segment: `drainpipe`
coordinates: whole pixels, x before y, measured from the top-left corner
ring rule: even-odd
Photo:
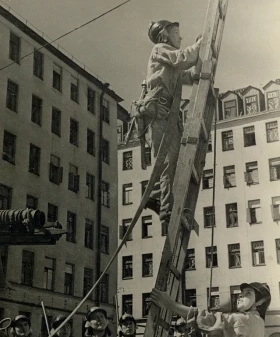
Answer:
[[[102,150],[103,128],[103,99],[105,94],[109,87],[109,83],[105,83],[102,92],[100,96],[99,109],[99,113],[97,122],[96,141],[97,139],[96,154],[97,161],[96,180],[97,184],[96,186],[97,190],[96,215],[97,241],[96,264],[96,282],[101,274],[101,223],[102,213],[101,196],[102,174]],[[96,288],[96,296],[95,301],[97,306],[101,305],[100,304],[100,283]]]

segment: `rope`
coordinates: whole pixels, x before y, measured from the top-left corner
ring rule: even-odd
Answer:
[[[55,39],[49,42],[48,42],[40,47],[35,49],[31,52],[25,55],[1,68],[0,67],[0,71],[3,70],[25,58],[44,48],[49,45],[50,45],[66,36],[67,36],[76,31],[95,21],[100,18],[106,15],[124,5],[133,0],[127,0],[114,7],[98,16],[75,28],[67,32]]]
[[[210,311],[211,305],[212,282],[213,280],[213,255],[214,237],[215,217],[215,192],[216,172],[216,124],[217,118],[216,114],[217,114],[216,106],[215,106],[214,127],[214,147],[213,152],[214,156],[213,163],[213,184],[212,205],[212,217],[211,222],[212,220],[211,229],[211,251],[210,272],[210,282],[209,286],[208,303],[208,311]]]

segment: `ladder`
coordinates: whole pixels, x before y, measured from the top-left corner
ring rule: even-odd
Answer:
[[[217,100],[218,90],[214,88],[214,80],[224,27],[228,0],[209,0],[203,35],[196,72],[197,76],[194,82],[188,111],[189,117],[187,121],[181,141],[181,145],[174,183],[174,203],[169,224],[168,233],[164,246],[155,287],[160,290],[164,291],[176,300],[180,289],[185,258],[191,231],[194,223],[194,216],[200,185],[201,178],[205,162],[211,128]],[[173,313],[152,303],[151,304],[143,337],[164,337],[168,336]]]

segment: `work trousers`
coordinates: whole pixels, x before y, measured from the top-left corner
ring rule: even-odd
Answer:
[[[182,131],[179,127],[177,122],[176,129],[172,131],[171,139],[169,144],[165,161],[163,165],[162,170],[159,181],[156,185],[150,197],[156,199],[160,199],[160,217],[164,218],[164,215],[168,213],[172,210],[173,202],[173,195],[172,191],[174,180],[177,163],[179,154]],[[151,126],[151,137],[154,154],[154,158],[157,156],[161,141],[166,128],[167,123],[167,119],[155,119]],[[156,188],[159,183],[160,190]]]

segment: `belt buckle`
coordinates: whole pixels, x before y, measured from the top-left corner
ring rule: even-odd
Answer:
[[[166,105],[167,103],[167,98],[166,98],[162,96],[160,96],[159,99],[159,103],[163,105]]]

